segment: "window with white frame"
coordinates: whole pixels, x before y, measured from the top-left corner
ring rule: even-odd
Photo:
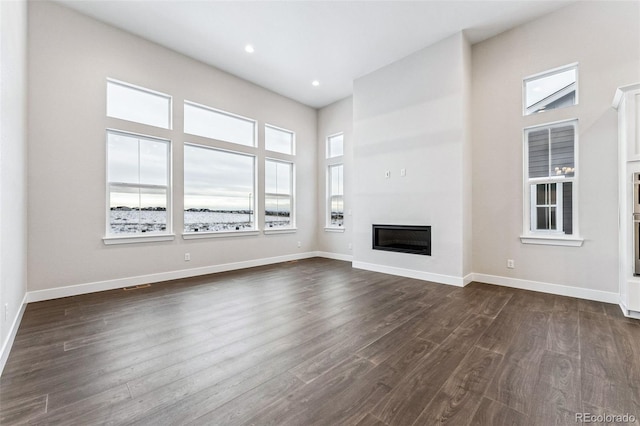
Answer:
[[[578,64],[572,64],[551,70],[525,78],[523,84],[524,115],[528,115],[545,112],[554,109],[562,108],[578,104]]]
[[[344,150],[344,137],[343,133],[337,133],[339,134],[332,135],[327,138],[327,158],[331,158],[343,156]]]
[[[525,130],[525,235],[557,237],[574,237],[578,234],[577,225],[577,164],[577,119],[554,124],[534,127]]]
[[[272,159],[265,159],[265,228],[270,229],[277,229],[290,228],[294,226],[293,205],[293,173],[294,167],[293,163]]]
[[[116,236],[143,234],[161,234],[170,232],[170,141],[157,138],[118,131],[107,130],[107,190],[108,196],[107,235]]]
[[[269,125],[265,125],[265,149],[269,151],[292,155],[294,154],[295,136],[294,132]]]
[[[217,140],[239,144],[252,147],[256,146],[256,121],[251,119],[190,102],[184,102],[184,131],[185,133]]]
[[[185,143],[184,150],[184,233],[211,232],[225,232],[255,230],[255,156],[247,154],[222,150],[206,146]]]
[[[112,79],[107,79],[107,116],[166,129],[171,129],[171,96],[165,94]]]
[[[327,181],[328,195],[327,204],[328,208],[327,223],[327,228],[342,228],[344,225],[344,179],[343,181],[344,169],[343,164],[333,164],[328,166],[328,177]]]

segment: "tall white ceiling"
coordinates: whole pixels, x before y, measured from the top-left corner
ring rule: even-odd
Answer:
[[[464,30],[473,44],[525,22],[565,6],[575,0],[561,1],[528,0],[522,1],[216,1],[159,1],[155,0],[125,1],[58,0],[63,4],[80,12],[211,65],[312,107],[319,108],[350,95],[353,80],[458,32]],[[251,55],[243,49],[249,43],[256,48]],[[316,88],[310,84],[314,79],[321,83]]]

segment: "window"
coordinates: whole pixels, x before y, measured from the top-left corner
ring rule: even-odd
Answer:
[[[293,227],[293,164],[291,163],[270,159],[265,160],[265,228],[288,228]]]
[[[294,143],[295,137],[293,132],[268,125],[265,125],[265,150],[291,155],[294,155]]]
[[[327,213],[326,226],[325,230],[330,231],[338,231],[342,232],[344,229],[344,186],[343,182],[344,170],[344,166],[342,163],[342,157],[344,153],[344,137],[343,133],[337,133],[327,137],[326,141],[327,165],[327,191]]]
[[[331,158],[338,157],[343,155],[343,135],[344,134],[340,133],[335,135],[329,136],[327,139],[327,158]]]
[[[253,147],[255,145],[255,137],[256,129],[254,120],[188,102],[184,102],[184,132],[190,134],[223,141],[230,142]]]
[[[339,228],[343,227],[344,223],[343,170],[343,164],[336,164],[328,166],[328,222],[327,226],[330,228]]]
[[[525,234],[532,235],[567,238],[574,237],[577,233],[576,194],[577,174],[576,169],[577,135],[577,121],[572,121],[525,129],[525,186],[526,190],[525,199]]]
[[[524,79],[524,115],[544,112],[553,109],[561,108],[577,104],[577,74],[578,64],[573,64],[546,72]]]
[[[110,79],[107,82],[107,116],[163,128],[167,129],[171,128],[171,97],[164,94]]]
[[[107,235],[117,235],[151,233],[168,233],[170,229],[169,189],[170,175],[170,142],[166,140],[109,130],[107,134],[107,179],[109,206],[107,229]]]
[[[236,153],[193,144],[185,144],[184,151],[184,233],[255,230],[254,206],[255,202],[255,157],[251,155]]]
[[[294,201],[294,163],[285,160],[274,158],[265,158],[265,233],[295,232]],[[277,155],[276,153],[290,155],[294,155],[295,145],[295,132],[265,124],[265,149]]]

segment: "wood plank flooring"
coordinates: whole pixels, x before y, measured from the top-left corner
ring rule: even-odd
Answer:
[[[29,304],[0,382],[0,424],[92,425],[97,424],[174,425],[435,425],[533,425],[576,424],[576,413],[640,416],[640,322],[624,318],[617,306],[476,283],[460,288],[353,269],[350,263],[318,258],[157,284],[134,290],[117,290]]]

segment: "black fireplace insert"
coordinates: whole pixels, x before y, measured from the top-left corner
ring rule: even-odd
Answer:
[[[373,250],[380,250],[407,253],[431,256],[431,226],[384,225],[374,224],[372,233],[373,239]]]

